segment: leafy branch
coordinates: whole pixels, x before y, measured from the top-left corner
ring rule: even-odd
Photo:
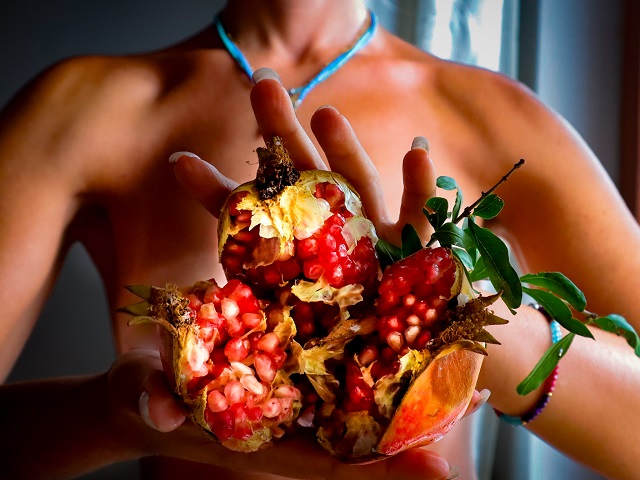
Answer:
[[[450,177],[442,176],[437,179],[436,186],[447,191],[455,191],[455,199],[451,210],[447,198],[436,196],[428,199],[423,208],[423,212],[434,230],[426,246],[440,245],[451,249],[465,267],[465,272],[470,282],[489,281],[513,314],[522,303],[525,294],[544,308],[546,312],[569,332],[566,336],[548,349],[527,377],[518,385],[517,390],[520,395],[525,395],[537,389],[551,373],[568,350],[576,335],[594,339],[588,326],[594,326],[623,337],[640,357],[640,339],[631,325],[621,315],[611,314],[603,317],[586,310],[586,299],[582,291],[568,278],[560,272],[544,272],[519,276],[512,264],[508,248],[504,241],[490,230],[477,224],[476,219],[492,220],[503,210],[504,201],[493,192],[526,162],[522,158],[494,185],[474,202],[462,210],[463,195],[455,180]],[[383,267],[408,256],[425,247],[413,225],[405,225],[402,232],[402,246],[398,247],[381,239],[376,247]]]

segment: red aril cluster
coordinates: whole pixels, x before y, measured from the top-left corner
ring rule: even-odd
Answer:
[[[364,235],[354,239],[349,224],[355,216],[345,205],[345,194],[337,183],[319,180],[314,186],[313,195],[328,218],[314,231],[303,230],[294,236],[291,243],[276,253],[280,239],[260,237],[260,226],[252,224],[252,211],[239,206],[249,192],[245,191],[235,192],[227,202],[231,228],[236,232],[228,235],[222,248],[221,263],[228,277],[245,277],[251,284],[263,289],[272,289],[298,279],[316,282],[321,281],[337,289],[348,285],[361,284],[370,292],[375,285],[378,271],[378,263],[372,236]]]
[[[251,439],[255,433],[269,429],[268,437],[278,437],[284,433],[282,426],[288,426],[294,421],[300,406],[301,393],[284,377],[276,378],[278,371],[282,369],[289,354],[290,335],[280,333],[270,326],[263,311],[269,307],[267,303],[258,299],[248,285],[234,278],[221,288],[211,280],[181,293],[187,304],[185,316],[191,322],[182,326],[189,329],[188,335],[184,335],[182,347],[184,354],[177,366],[176,378],[184,383],[187,398],[197,402],[199,398],[203,398],[203,418],[211,432],[221,441],[242,441]],[[271,306],[272,313],[279,307]]]

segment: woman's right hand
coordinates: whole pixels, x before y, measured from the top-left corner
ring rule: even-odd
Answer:
[[[436,453],[425,449],[414,449],[379,462],[367,465],[350,465],[338,462],[319,446],[312,435],[300,433],[287,436],[266,449],[253,453],[239,453],[228,450],[188,419],[185,411],[170,389],[157,352],[146,350],[134,350],[126,353],[115,362],[108,374],[108,395],[111,424],[116,430],[114,438],[120,438],[129,445],[135,456],[159,455],[215,465],[236,471],[279,475],[290,478],[352,480],[360,479],[404,479],[414,477],[424,479],[436,479],[453,478],[448,463]]]

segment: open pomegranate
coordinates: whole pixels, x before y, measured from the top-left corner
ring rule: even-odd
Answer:
[[[426,248],[380,271],[375,246],[377,239],[372,223],[365,218],[359,197],[344,178],[334,172],[316,171],[296,172],[281,141],[275,138],[270,148],[258,150],[260,164],[256,181],[239,186],[228,198],[219,220],[219,256],[229,282],[221,288],[213,281],[200,282],[186,288],[129,287],[144,301],[124,309],[135,316],[131,323],[154,321],[169,333],[162,357],[176,393],[182,398],[194,421],[232,450],[255,451],[294,428],[311,428],[324,448],[347,462],[367,462],[439,439],[463,416],[474,390],[486,343],[496,341],[483,327],[503,322],[486,308],[499,296],[475,298],[461,263],[449,248]]]

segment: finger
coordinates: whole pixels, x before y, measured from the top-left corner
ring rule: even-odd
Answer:
[[[253,77],[255,83],[250,96],[253,109],[259,128],[265,142],[269,144],[275,135],[281,137],[290,155],[295,162],[297,168],[301,170],[320,169],[326,170],[326,166],[313,143],[297,119],[290,97],[282,85],[276,72],[267,68],[262,68],[255,71]]]
[[[152,428],[161,432],[166,432],[173,431],[185,422],[187,416],[185,411],[175,399],[170,389],[163,372],[159,371],[154,371],[147,378],[144,383],[144,390],[140,397],[139,404],[140,414],[145,423]]]
[[[428,142],[424,137],[416,137],[413,142],[412,148],[405,156],[403,162],[403,181],[404,187],[397,226],[400,231],[404,225],[409,224],[413,225],[422,239],[427,239],[431,232],[431,228],[427,219],[422,210],[427,199],[435,196],[436,188],[436,174],[434,165],[430,158]]]
[[[332,107],[327,106],[317,110],[311,120],[311,128],[326,156],[332,170],[339,172],[346,177],[360,195],[366,210],[367,217],[375,224],[377,229],[382,229],[390,223],[382,192],[382,183],[374,165],[358,140],[348,120]]]
[[[480,409],[488,400],[491,394],[491,393],[488,389],[484,389],[481,391],[474,390],[473,395],[466,412],[465,412],[464,416],[471,415]]]
[[[416,448],[405,451],[386,459],[367,464],[347,464],[332,457],[311,438],[295,437],[288,437],[281,440],[274,450],[256,452],[252,457],[252,466],[255,470],[291,478],[304,478],[308,480],[357,480],[366,479],[403,480],[409,478],[417,478],[428,480],[454,478],[455,470],[451,468],[446,460],[435,452],[422,448]],[[242,468],[246,457],[242,454],[229,452],[221,459],[228,468]]]
[[[383,461],[369,465],[361,466],[354,466],[337,463],[331,478],[350,480],[354,478],[370,478],[399,479],[415,478],[435,480],[451,479],[457,477],[457,469],[450,467],[447,461],[435,452],[420,447],[403,452]]]
[[[201,159],[195,154],[188,152],[177,152],[172,154],[169,160],[174,166],[174,170],[176,177],[183,188],[192,194],[196,200],[200,203],[213,215],[218,218],[220,211],[225,200],[229,194],[238,184],[221,174],[215,167]]]

